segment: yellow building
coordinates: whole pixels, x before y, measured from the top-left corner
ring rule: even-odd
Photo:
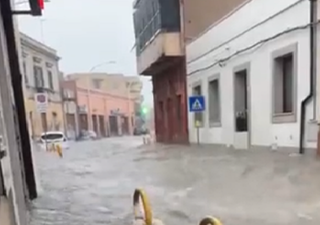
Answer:
[[[137,100],[135,101],[141,103],[141,91],[143,86],[142,82],[138,76],[125,76],[122,74],[116,74],[100,73],[93,72],[89,73],[81,73],[67,74],[66,79],[72,80],[76,80],[77,86],[82,87],[101,90],[119,96],[121,96]]]
[[[33,137],[39,137],[42,132],[55,130],[60,131],[65,131],[63,105],[61,94],[59,75],[60,74],[58,64],[60,58],[58,56],[56,50],[53,49],[41,43],[22,33],[21,34],[21,44],[23,60],[23,71],[25,87],[24,93],[25,97],[25,103],[27,120],[29,123],[30,132]],[[47,98],[47,106],[45,112],[40,112],[37,107],[38,105],[35,97],[37,93],[43,93]]]

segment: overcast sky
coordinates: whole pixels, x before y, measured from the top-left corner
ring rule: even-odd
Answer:
[[[134,38],[132,16],[132,4],[133,0],[50,0],[50,2],[45,4],[45,8],[42,17],[18,16],[20,30],[30,36],[57,50],[59,55],[62,59],[60,62],[60,70],[66,73],[83,72],[87,72],[94,66],[109,61],[116,61],[116,64],[106,64],[95,69],[96,72],[107,72],[111,73],[118,72],[127,75],[136,75],[135,51],[130,51],[134,45]],[[145,97],[147,104],[152,104],[152,88],[148,78],[143,80],[144,88],[143,93]],[[28,5],[18,4],[18,8],[28,7]],[[16,2],[22,2],[25,0],[16,0]]]

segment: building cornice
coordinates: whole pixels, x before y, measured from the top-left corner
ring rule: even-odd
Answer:
[[[25,48],[30,49],[34,51],[44,55],[50,58],[56,60],[54,61],[58,61],[61,59],[57,54],[56,50],[53,49],[43,44],[28,36],[20,32],[20,34],[21,46]]]

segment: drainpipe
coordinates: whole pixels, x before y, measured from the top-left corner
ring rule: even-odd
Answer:
[[[316,84],[316,69],[317,57],[316,53],[317,45],[317,37],[316,39],[317,31],[317,0],[309,0],[310,2],[310,47],[310,73],[309,71],[310,79],[310,91],[309,93],[301,103],[301,108],[300,129],[300,136],[299,151],[300,155],[305,153],[304,142],[305,133],[306,111],[306,107],[309,102],[313,97],[314,100],[314,109],[313,116],[315,119],[316,113],[315,114],[316,106],[315,108],[316,100],[315,96],[316,94],[315,90]]]

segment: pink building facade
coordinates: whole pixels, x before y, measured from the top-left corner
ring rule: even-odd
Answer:
[[[91,130],[95,131],[98,135],[103,136],[131,135],[133,133],[134,121],[134,101],[127,97],[118,96],[114,95],[98,90],[89,90],[81,87],[77,87],[77,103],[79,107],[79,126],[81,130]]]
[[[117,136],[126,135],[132,135],[135,119],[135,103],[134,99],[130,98],[130,95],[121,95],[113,94],[100,90],[88,89],[78,86],[75,80],[62,81],[61,86],[63,90],[64,100],[64,109],[66,121],[66,128],[69,137],[76,137],[80,135],[82,131],[95,131],[99,137]]]

